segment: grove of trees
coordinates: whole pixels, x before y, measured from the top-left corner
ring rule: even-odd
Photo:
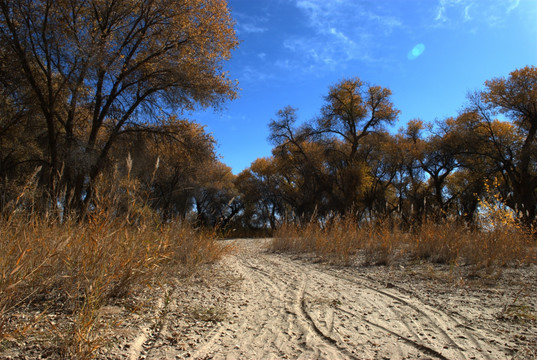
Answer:
[[[450,218],[475,225],[480,209],[480,201],[496,202],[495,206],[502,207],[511,212],[524,226],[536,226],[537,196],[537,67],[529,66],[512,72],[508,78],[497,78],[486,82],[484,89],[468,96],[468,104],[458,116],[426,123],[419,119],[411,120],[395,134],[389,132],[389,126],[397,120],[399,112],[391,101],[389,89],[366,84],[357,78],[346,79],[331,87],[318,117],[297,126],[297,109],[287,107],[277,112],[277,117],[269,123],[271,141],[274,145],[271,157],[259,159],[237,177],[237,182],[251,226],[277,226],[278,220],[315,217],[321,219],[331,216],[352,213],[358,221],[381,219],[397,214],[405,224],[413,224],[429,217],[434,220]]]
[[[214,138],[198,123],[180,118],[183,111],[203,107],[220,107],[225,101],[236,98],[237,86],[221,67],[238,45],[233,22],[225,0],[0,0],[0,211],[17,200],[30,179],[35,181],[36,194],[31,204],[18,203],[45,212],[55,211],[80,217],[107,204],[102,198],[128,199],[134,188],[147,207],[165,221],[188,217],[203,226],[255,230],[276,229],[281,221],[353,213],[357,221],[386,218],[396,214],[408,225],[428,216],[434,219],[453,218],[473,225],[480,212],[480,199],[487,198],[512,211],[524,226],[536,226],[537,200],[537,67],[529,66],[513,71],[508,77],[488,80],[483,89],[469,95],[466,107],[457,116],[428,123],[414,118],[397,132],[390,131],[399,119],[400,112],[391,100],[391,90],[349,77],[330,87],[317,117],[308,121],[299,121],[297,109],[289,106],[279,110],[269,125],[272,156],[258,159],[236,177],[217,157]],[[112,211],[123,213],[119,199]]]
[[[238,43],[226,0],[87,0],[0,0],[0,150],[0,209],[18,196],[19,188],[38,167],[39,206],[43,212],[60,205],[62,211],[82,215],[89,209],[95,208],[95,194],[99,176],[112,177],[119,164],[124,167],[126,156],[130,153],[133,168],[141,183],[150,187],[151,203],[164,218],[183,214],[195,198],[199,208],[211,196],[217,197],[218,185],[230,178],[230,169],[219,163],[214,150],[214,140],[197,124],[176,119],[172,114],[199,106],[219,107],[223,102],[236,96],[237,85],[227,77],[221,66]],[[160,163],[154,184],[148,185],[147,173],[152,174],[158,158]],[[211,168],[200,177],[199,167]]]

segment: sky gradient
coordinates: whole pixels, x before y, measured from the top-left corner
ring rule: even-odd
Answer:
[[[223,161],[237,174],[246,168],[257,158],[271,155],[272,146],[268,141],[268,124],[278,110],[290,105],[298,109],[299,121],[308,121],[318,115],[329,87],[344,78],[357,77],[371,84],[392,89],[392,100],[401,113],[393,131],[405,125],[409,120],[419,118],[427,122],[456,115],[465,104],[467,92],[482,89],[484,81],[497,77],[507,76],[513,70],[529,65],[537,65],[537,0],[228,0],[241,44],[225,67],[231,78],[239,80],[239,98],[226,104],[222,111],[209,110],[192,113],[187,116],[206,126],[207,131],[212,133],[218,143],[217,150]]]

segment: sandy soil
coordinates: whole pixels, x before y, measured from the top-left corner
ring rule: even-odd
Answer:
[[[340,267],[315,262],[302,256],[276,254],[266,251],[267,240],[234,240],[236,253],[186,283],[181,279],[170,285],[139,294],[140,306],[135,310],[119,306],[108,306],[103,309],[102,322],[111,324],[111,319],[125,318],[104,337],[112,340],[100,352],[97,358],[114,359],[418,359],[537,359],[537,269],[535,265],[519,269],[503,269],[502,274],[482,274],[458,279],[458,274],[448,267],[418,264],[409,265]],[[4,358],[28,358],[11,356]]]

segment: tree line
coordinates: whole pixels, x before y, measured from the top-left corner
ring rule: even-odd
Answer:
[[[97,206],[97,194],[102,179],[129,172],[151,194],[146,198],[164,219],[186,213],[195,197],[198,210],[208,207],[206,197],[222,179],[230,176],[230,170],[218,161],[214,149],[214,139],[198,124],[180,119],[175,115],[196,107],[217,107],[236,96],[237,84],[229,78],[222,66],[238,43],[226,0],[87,0],[0,0],[0,169],[1,187],[0,209],[19,197],[20,189],[37,167],[36,180],[39,193],[33,206],[45,212],[60,206],[62,212],[82,217]],[[130,170],[125,163],[127,155],[134,166]]]
[[[289,107],[280,110],[270,124],[270,139],[274,145],[272,156],[256,160],[250,167],[239,175],[236,182],[245,206],[244,210],[251,225],[275,227],[281,219],[312,218],[323,219],[335,215],[353,214],[358,221],[385,219],[396,215],[406,225],[416,224],[428,217],[435,221],[449,218],[475,225],[480,211],[480,201],[487,201],[513,214],[521,224],[531,227],[536,225],[537,198],[537,68],[530,66],[514,71],[506,78],[497,78],[487,81],[483,90],[468,95],[468,104],[457,116],[426,123],[419,119],[411,120],[395,134],[388,132],[389,127],[397,120],[399,112],[390,99],[390,89],[368,84],[357,78],[345,79],[330,88],[317,118],[298,125],[297,109]]]
[[[237,85],[221,67],[238,45],[234,24],[225,0],[31,0],[0,0],[0,210],[11,209],[10,204],[80,217],[107,206],[120,217],[135,196],[162,221],[188,218],[204,226],[228,229],[273,230],[284,220],[315,217],[321,220],[331,216],[351,213],[359,220],[384,219],[396,215],[409,225],[427,216],[437,219],[452,217],[473,225],[479,213],[480,201],[485,195],[514,212],[525,226],[535,226],[537,206],[537,70],[533,65],[512,72],[508,77],[486,81],[484,89],[468,96],[468,105],[457,116],[429,123],[415,118],[395,133],[389,131],[401,113],[391,101],[391,90],[351,77],[331,86],[317,118],[301,123],[293,106],[279,110],[269,125],[272,156],[258,159],[236,177],[217,155],[214,138],[194,121],[182,119],[183,111],[203,107],[220,108],[224,102],[236,98]],[[18,201],[30,179],[36,191],[31,203]]]

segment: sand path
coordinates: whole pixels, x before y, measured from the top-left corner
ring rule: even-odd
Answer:
[[[217,322],[200,334],[195,345],[186,352],[161,345],[156,351],[151,351],[156,341],[146,340],[145,353],[131,352],[131,359],[141,358],[248,359],[485,359],[507,358],[506,345],[499,334],[489,328],[471,327],[464,315],[421,300],[410,291],[386,282],[382,282],[360,273],[359,269],[331,267],[293,259],[288,256],[266,252],[266,240],[235,240],[236,253],[224,260],[223,266],[241,279],[238,289],[226,300],[226,320]]]

